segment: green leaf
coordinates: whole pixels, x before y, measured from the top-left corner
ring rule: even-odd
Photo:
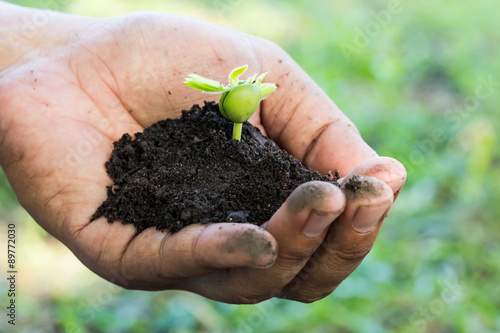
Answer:
[[[210,93],[218,93],[230,90],[225,87],[219,82],[214,80],[208,79],[196,74],[189,74],[187,78],[185,79],[184,84],[189,87],[200,90]]]
[[[255,82],[256,85],[260,86],[263,80],[268,73],[269,72],[264,72],[266,73],[263,73],[259,76]]]
[[[248,83],[253,84],[255,81],[257,77],[257,74],[256,74],[253,76],[248,78],[245,82],[246,83]]]
[[[265,83],[260,85],[259,87],[261,91],[261,99],[264,99],[269,95],[276,90],[277,87],[276,84],[272,83]]]
[[[248,65],[244,65],[244,66],[236,68],[232,71],[230,72],[229,77],[229,83],[231,88],[233,88],[237,86],[238,84],[238,79],[240,75],[244,72],[245,72],[248,67]]]

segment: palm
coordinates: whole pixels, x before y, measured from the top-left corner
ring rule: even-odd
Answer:
[[[122,257],[127,246],[135,236],[134,227],[107,223],[102,219],[89,224],[90,218],[98,206],[106,197],[105,185],[110,185],[111,181],[105,172],[104,163],[109,158],[113,143],[125,133],[137,133],[155,121],[169,117],[179,117],[181,109],[187,109],[194,103],[201,103],[204,96],[183,87],[182,82],[188,70],[200,65],[194,55],[191,67],[188,60],[182,59],[182,67],[175,65],[176,54],[165,58],[164,47],[157,44],[162,37],[143,33],[152,22],[140,23],[131,19],[89,30],[72,49],[54,54],[48,59],[34,59],[24,65],[25,74],[22,80],[12,83],[18,91],[27,91],[29,96],[25,94],[14,94],[21,97],[12,109],[24,109],[17,117],[27,117],[26,127],[35,129],[26,139],[24,147],[40,145],[40,149],[29,153],[29,159],[23,159],[23,164],[29,165],[36,187],[44,189],[43,193],[26,193],[24,201],[28,209],[41,210],[30,206],[43,204],[57,212],[57,216],[34,216],[50,232],[60,238],[74,237],[78,241],[73,248],[84,262],[92,268],[99,264],[96,260],[103,253],[112,253],[116,255],[105,258],[115,267]],[[218,55],[200,51],[208,60]],[[158,231],[160,239],[165,234]]]
[[[324,238],[309,240],[303,236],[301,226],[311,212],[312,202],[293,213],[287,205],[269,221],[265,231],[254,226],[226,224],[221,231],[215,232],[207,226],[192,225],[173,235],[149,228],[137,236],[133,225],[109,224],[102,218],[90,223],[89,219],[106,196],[105,185],[112,184],[104,168],[115,141],[125,133],[136,133],[160,119],[179,116],[181,111],[210,98],[183,86],[182,81],[188,73],[193,72],[224,82],[230,69],[247,63],[254,73],[269,71],[268,81],[279,83],[279,88],[249,120],[310,167],[326,173],[334,164],[344,175],[363,161],[375,154],[359,137],[348,120],[283,51],[266,42],[228,30],[179,17],[152,15],[136,15],[85,24],[80,35],[69,43],[50,50],[47,57],[34,58],[22,65],[0,89],[7,87],[10,96],[6,110],[11,126],[8,137],[12,147],[5,168],[21,202],[39,223],[68,246],[88,267],[107,279],[127,287],[147,289],[179,288],[193,291],[215,299],[231,302],[254,302],[277,295],[298,299],[316,299],[330,293],[356,266],[350,260],[344,270],[342,262],[321,268],[317,276],[303,283],[300,291],[286,290],[307,262]],[[223,249],[229,238],[247,231],[270,244],[274,252],[264,253],[257,258],[247,256],[244,248],[238,255],[224,253]],[[326,247],[351,246],[351,241],[372,244],[376,233],[362,241],[347,235],[352,232],[342,228],[352,217],[348,213],[333,234],[339,237]],[[338,189],[325,188],[324,200],[314,203],[340,215],[346,200]],[[334,155],[327,153],[334,131],[350,142]],[[392,202],[392,191],[380,181],[383,195],[366,203]],[[276,242],[280,243],[281,262],[266,270],[245,267],[253,265],[264,266],[276,259]],[[170,250],[179,254],[178,259],[165,255]],[[405,171],[397,171],[390,176],[398,178]],[[359,263],[363,256],[363,250],[354,261]],[[297,225],[287,227],[287,220]],[[318,284],[327,286],[318,291]],[[329,222],[337,218],[329,215]],[[249,288],[249,280],[256,285]],[[306,254],[297,250],[304,247]]]

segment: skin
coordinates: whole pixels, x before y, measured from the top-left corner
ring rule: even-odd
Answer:
[[[0,162],[21,204],[43,228],[66,245],[91,270],[108,280],[129,289],[159,290],[176,289],[191,291],[212,299],[230,303],[256,303],[272,297],[280,297],[309,303],[329,295],[360,263],[373,246],[383,220],[404,184],[406,174],[403,166],[394,159],[379,156],[363,141],[355,127],[329,98],[282,49],[270,42],[218,26],[175,15],[145,12],[107,19],[84,18],[23,8],[0,2]],[[339,168],[343,184],[355,174],[366,175],[362,180],[377,190],[346,197],[343,190],[329,184],[313,182],[300,186],[262,228],[247,224],[226,223],[190,226],[172,235],[167,232],[149,229],[136,236],[133,225],[109,224],[102,218],[89,224],[89,219],[106,196],[105,185],[112,185],[103,168],[116,140],[124,133],[134,133],[161,119],[180,116],[180,111],[211,97],[184,86],[183,79],[190,72],[225,82],[229,70],[246,63],[253,72],[269,72],[265,82],[276,82],[279,87],[249,120],[267,135],[309,167],[324,173]],[[29,30],[25,24],[36,15],[46,15],[49,19]]]

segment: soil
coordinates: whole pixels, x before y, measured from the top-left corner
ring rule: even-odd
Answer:
[[[366,181],[364,177],[359,175],[355,175],[347,181],[346,181],[342,188],[347,199],[351,201],[360,198],[367,197],[378,197],[380,194],[380,190],[374,186],[372,182]]]
[[[157,122],[132,138],[128,133],[116,142],[110,159],[105,165],[108,174],[113,181],[113,185],[108,187],[108,197],[93,215],[92,220],[104,216],[110,223],[116,220],[134,224],[139,233],[147,228],[154,227],[175,232],[190,224],[214,222],[245,222],[261,225],[269,219],[296,187],[303,183],[314,180],[333,182],[337,185],[336,178],[307,169],[296,159],[263,135],[259,129],[247,122],[243,124],[242,141],[232,140],[232,123],[222,117],[215,102],[206,102],[202,108],[195,104],[190,111],[183,111],[181,119],[168,119]]]

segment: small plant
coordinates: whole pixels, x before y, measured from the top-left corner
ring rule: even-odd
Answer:
[[[220,82],[202,77],[196,74],[189,74],[184,83],[189,87],[209,93],[222,93],[219,102],[219,110],[224,117],[234,123],[233,130],[233,139],[240,141],[241,139],[242,124],[246,121],[254,114],[262,100],[275,91],[276,87],[275,83],[262,83],[263,80],[267,73],[263,73],[257,77],[258,73],[246,80],[239,80],[239,76],[246,71],[249,66],[245,65],[234,69],[229,73],[229,85],[223,86]]]

